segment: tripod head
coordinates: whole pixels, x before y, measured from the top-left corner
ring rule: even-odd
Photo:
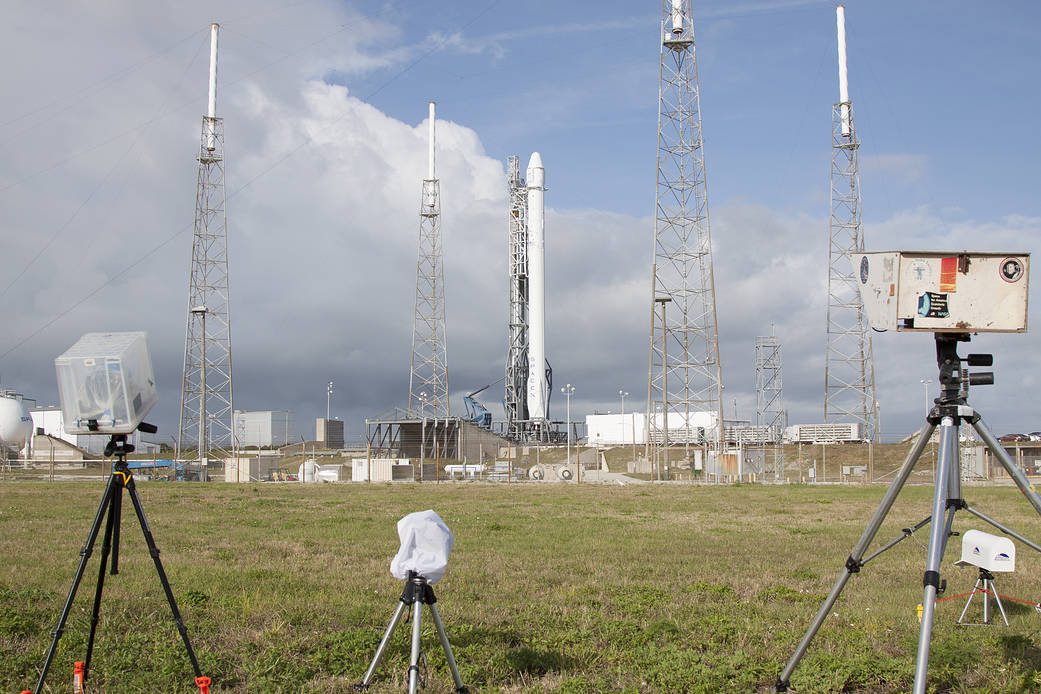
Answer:
[[[957,352],[958,343],[971,341],[971,335],[967,333],[944,333],[936,332],[935,337],[937,360],[939,371],[940,395],[935,401],[938,406],[966,404],[969,385],[990,385],[994,383],[994,372],[985,372],[969,373],[968,366],[993,366],[993,354],[970,354],[962,359]]]
[[[127,434],[122,433],[112,435],[104,450],[104,456],[109,457],[116,455],[120,461],[124,461],[127,454],[134,452],[135,446],[127,441]],[[135,428],[145,433],[157,433],[158,427],[141,421]]]

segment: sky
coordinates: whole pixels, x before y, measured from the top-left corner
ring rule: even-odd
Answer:
[[[335,382],[330,413],[345,420],[347,439],[359,440],[365,421],[407,403],[421,186],[427,167],[427,101],[437,100],[450,392],[452,413],[463,414],[462,395],[502,378],[506,353],[507,291],[506,157],[539,151],[546,166],[547,353],[557,385],[572,383],[571,418],[620,409],[619,390],[628,391],[626,410],[646,408],[657,124],[660,2],[611,0],[592,2],[245,0],[146,3],[13,0],[0,35],[0,204],[0,383],[45,405],[58,404],[53,360],[87,331],[147,331],[161,400],[149,417],[167,443],[177,434],[200,129],[206,106],[210,22],[221,23],[217,113],[224,119],[235,408],[292,410],[298,437],[314,438],[314,418],[325,415],[327,381]],[[834,3],[815,0],[695,0],[694,19],[726,418],[755,419],[754,338],[774,334],[781,343],[784,403],[791,423],[823,422],[831,117],[838,94]],[[1038,137],[1041,5],[1031,1],[929,3],[853,0],[846,5],[850,92],[859,139],[864,238],[867,249],[1034,252],[1041,234]],[[872,335],[882,440],[897,440],[921,427],[926,400],[936,396],[936,365],[931,335],[888,332]],[[996,385],[974,388],[970,399],[995,434],[1041,430],[1038,332],[978,336],[965,351],[994,352]],[[503,386],[497,383],[478,397],[500,419]],[[559,391],[550,404],[554,420],[566,416]],[[1029,324],[1038,327],[1037,302],[1030,298]]]

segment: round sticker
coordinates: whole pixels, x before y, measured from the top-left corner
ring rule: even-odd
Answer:
[[[862,258],[860,265],[860,279],[863,285],[868,282],[869,268],[869,263],[868,258],[865,254]]]
[[[1002,279],[1010,284],[1020,280],[1024,273],[1024,267],[1021,261],[1017,258],[1005,258],[1001,263],[999,272]]]

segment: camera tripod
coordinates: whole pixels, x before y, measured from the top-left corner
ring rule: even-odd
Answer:
[[[994,582],[994,575],[986,569],[979,567],[977,580],[960,615],[957,623],[961,625],[976,593],[982,593],[983,609],[983,624],[990,624],[989,601],[989,595],[993,595],[1006,627],[1009,625],[1007,616]]]
[[[426,604],[429,608],[455,684],[455,693],[464,694],[469,691],[462,681],[442,622],[436,604],[436,597],[432,587],[425,578],[413,571],[409,571],[405,580],[405,586],[398,606],[370,664],[362,681],[354,686],[355,691],[363,691],[370,686],[376,669],[379,665],[394,631],[407,611],[412,605],[412,632],[410,665],[408,671],[408,694],[416,694],[418,686],[421,636],[421,605]]]
[[[927,416],[925,426],[897,473],[878,508],[845,563],[845,568],[773,687],[775,692],[788,692],[791,676],[852,575],[859,572],[864,565],[931,522],[926,565],[923,581],[922,617],[917,650],[913,694],[925,694],[930,643],[935,609],[935,599],[947,583],[940,580],[940,566],[957,510],[964,510],[1041,553],[1040,546],[972,507],[962,498],[958,444],[958,426],[962,421],[971,424],[992,454],[1000,463],[1036,511],[1041,515],[1041,497],[983,423],[980,414],[966,403],[969,385],[988,385],[993,383],[993,372],[969,374],[966,366],[990,366],[994,362],[991,354],[973,354],[964,359],[957,355],[957,342],[969,342],[970,335],[963,333],[935,333],[935,340],[941,392]],[[931,515],[866,557],[866,553],[937,426],[941,429]]]
[[[117,457],[85,545],[80,552],[81,558],[69,593],[57,625],[52,634],[52,642],[34,692],[40,694],[67,622],[75,596],[100,531],[102,519],[107,517],[90,623],[90,630],[82,677],[85,682],[89,673],[100,609],[106,569],[111,555],[110,574],[118,574],[120,527],[123,489],[126,489],[132,502],[148,548],[170,607],[174,621],[182,639],[196,677],[194,682],[202,694],[208,694],[211,679],[202,675],[168,580],[159,557],[160,553],[155,543],[131,474],[127,468],[126,455],[134,451],[134,445],[127,443],[126,434],[113,434],[105,449],[105,457]],[[153,433],[158,430],[152,425],[141,423],[138,427],[142,432]]]

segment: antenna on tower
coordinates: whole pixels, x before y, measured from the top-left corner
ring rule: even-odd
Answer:
[[[179,429],[176,456],[181,459],[192,442],[196,443],[200,480],[206,481],[210,450],[237,452],[233,418],[230,305],[225,204],[225,179],[223,149],[223,120],[216,116],[216,92],[218,23],[211,27],[211,52],[207,114],[203,116],[200,148],[198,156],[197,190],[190,276]]]
[[[445,307],[442,242],[440,224],[439,180],[435,176],[435,102],[429,102],[429,143],[428,176],[422,184],[415,310],[414,314],[408,409],[421,416],[446,417],[451,416],[448,392]]]
[[[716,421],[715,443],[718,447],[723,440],[722,375],[719,353],[699,95],[691,0],[662,0],[656,211],[652,279],[650,349],[647,410],[648,444],[653,447],[659,474],[668,467],[669,445],[683,444],[685,460],[691,460],[690,446],[704,444],[703,429],[693,426],[693,413],[709,411]]]
[[[876,426],[875,391],[872,346],[858,285],[851,263],[851,254],[864,251],[858,155],[859,145],[855,129],[852,104],[848,95],[844,6],[836,7],[838,37],[840,101],[833,106],[828,268],[827,347],[826,352],[824,422],[856,422],[864,426],[863,437],[869,440],[875,437]]]

